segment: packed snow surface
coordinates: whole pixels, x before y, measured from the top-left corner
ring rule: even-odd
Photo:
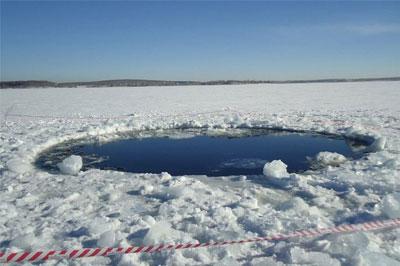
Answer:
[[[271,84],[249,85],[123,88],[67,88],[0,90],[1,139],[0,154],[0,250],[65,249],[104,246],[120,246],[175,242],[214,241],[246,238],[303,229],[400,217],[400,82],[361,82],[357,83]],[[286,174],[284,164],[269,162],[264,173],[254,176],[231,176],[212,178],[205,176],[172,176],[167,173],[142,173],[138,174],[101,170],[79,171],[79,161],[60,163],[71,170],[49,173],[36,169],[32,164],[38,153],[60,142],[77,138],[94,137],[104,141],[123,131],[178,128],[207,127],[223,134],[226,128],[245,127],[279,128],[337,134],[364,140],[372,144],[367,148],[370,153],[357,160],[344,160],[339,155],[326,154],[321,156],[325,166],[299,174]],[[206,249],[184,250],[160,253],[89,258],[73,261],[48,261],[46,265],[283,265],[400,265],[400,228],[375,232],[363,232],[278,242],[251,243]]]

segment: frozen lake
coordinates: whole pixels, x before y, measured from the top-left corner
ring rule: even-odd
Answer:
[[[305,229],[319,228],[399,217],[400,195],[399,169],[400,161],[400,82],[360,82],[360,83],[270,84],[249,85],[123,88],[72,88],[0,90],[0,110],[2,122],[0,153],[1,200],[0,231],[1,244],[4,250],[49,250],[56,248],[99,246],[107,239],[107,246],[132,245],[154,245],[159,243],[228,240],[235,240]],[[213,141],[232,143],[243,141],[261,151],[269,151],[257,141],[263,137],[228,138],[234,128],[277,128],[306,132],[320,132],[326,135],[300,137],[301,141],[289,142],[292,135],[268,136],[273,144],[282,138],[281,150],[288,149],[292,152],[314,149],[311,140],[317,144],[320,136],[325,143],[337,143],[335,139],[328,139],[332,135],[371,140],[368,150],[360,159],[348,160],[335,167],[326,167],[320,170],[293,173],[293,163],[278,155],[288,166],[289,175],[264,175],[261,169],[255,169],[258,175],[243,177],[232,175],[207,177],[195,175],[152,174],[100,170],[84,158],[84,169],[75,175],[59,173],[56,164],[70,154],[81,144],[94,148],[99,145],[129,146],[124,140],[140,138],[134,141],[135,145],[144,145],[153,151],[140,152],[142,159],[147,154],[160,156],[160,161],[149,160],[162,171],[160,164],[171,166],[169,155],[164,153],[166,143],[205,142],[218,153],[220,149]],[[187,250],[170,253],[129,254],[112,257],[98,257],[76,260],[76,265],[286,265],[399,265],[400,230],[398,229],[312,238],[306,241],[288,241],[251,243],[223,248],[200,249],[198,254]],[[168,138],[164,135],[172,128],[208,128],[209,137],[185,132],[176,133]],[[46,171],[37,169],[37,158],[57,147],[61,148],[58,155],[48,159]],[[186,168],[187,160],[185,156],[177,166]],[[265,158],[245,153],[241,158]],[[307,154],[300,155],[296,161],[304,162]],[[121,132],[139,132],[132,135],[120,136]],[[166,150],[176,153],[184,148]],[[159,134],[147,134],[152,130],[158,130]],[[316,152],[328,149],[317,146]],[[343,148],[347,148],[346,141],[342,139]],[[120,148],[116,154],[122,158]],[[335,150],[349,157],[344,151]],[[240,165],[236,159],[232,164]],[[76,143],[80,139],[86,143]]]

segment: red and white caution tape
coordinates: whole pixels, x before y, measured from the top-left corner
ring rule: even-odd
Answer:
[[[240,244],[265,241],[277,241],[286,240],[292,238],[308,238],[320,236],[327,234],[339,234],[363,231],[370,231],[388,228],[400,227],[400,218],[395,219],[369,222],[357,224],[350,224],[327,228],[296,231],[285,234],[277,234],[269,236],[238,240],[231,240],[214,242],[200,243],[189,243],[167,244],[162,244],[146,246],[136,246],[108,248],[90,248],[67,250],[32,251],[14,252],[0,252],[0,262],[4,263],[27,262],[34,262],[43,261],[51,259],[73,259],[86,257],[103,256],[107,256],[115,254],[146,253],[161,252],[159,251],[186,249],[191,248],[197,248],[221,246],[236,244]]]

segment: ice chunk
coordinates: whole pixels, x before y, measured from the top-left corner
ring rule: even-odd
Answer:
[[[338,153],[323,151],[325,152],[320,152],[317,154],[313,163],[314,166],[322,167],[327,166],[337,166],[346,161],[347,160],[346,157]]]
[[[231,222],[236,221],[237,217],[233,214],[232,209],[228,207],[218,207],[212,210],[213,219],[223,221],[228,223]]]
[[[142,195],[146,195],[150,193],[154,190],[154,186],[150,185],[151,184],[147,184],[143,186],[140,189],[140,194]]]
[[[88,227],[88,230],[91,235],[100,235],[105,232],[118,229],[120,225],[120,221],[117,219],[109,220],[99,217],[97,217],[92,220],[91,221]]]
[[[371,152],[375,152],[384,150],[386,143],[386,138],[384,137],[379,137],[375,139],[375,140],[371,145],[367,147],[366,151]]]
[[[110,247],[114,246],[116,240],[116,236],[114,232],[112,231],[107,231],[101,234],[99,239],[97,242],[97,244],[101,247]]]
[[[292,263],[295,264],[321,265],[329,266],[339,266],[342,264],[337,260],[333,258],[332,258],[327,254],[319,252],[313,252],[315,251],[308,252],[298,247],[295,247],[290,250],[290,258]]]
[[[179,231],[172,228],[170,223],[164,221],[160,221],[152,225],[145,236],[143,240],[143,244],[148,245],[161,242],[167,242],[176,241],[183,238],[184,234],[183,233]]]
[[[238,266],[243,265],[239,263],[234,257],[230,256],[225,256],[224,258],[218,261],[218,265],[223,266]]]
[[[263,170],[263,174],[267,177],[277,178],[288,177],[289,175],[287,171],[287,165],[280,160],[275,160],[271,162],[267,162],[264,166]]]
[[[192,198],[196,193],[195,192],[191,187],[187,187],[183,185],[180,185],[178,186],[163,188],[159,194],[158,195],[163,198],[166,199],[188,198]]]
[[[7,161],[6,165],[8,169],[9,170],[16,173],[23,173],[28,172],[31,168],[30,164],[23,160],[19,159],[12,159],[8,161]]]
[[[147,224],[151,226],[155,224],[156,223],[155,219],[151,216],[149,215],[147,215],[143,217],[142,220]]]
[[[285,265],[283,262],[277,261],[272,257],[265,256],[261,257],[254,256],[254,257],[249,264],[249,265],[258,266],[263,266],[267,265],[276,266],[283,266]]]
[[[383,213],[384,213],[390,218],[400,218],[400,192],[396,192],[398,193],[393,193],[385,196],[383,199],[382,204],[381,203]]]
[[[34,243],[36,238],[35,237],[33,233],[29,233],[29,234],[22,235],[17,237],[11,241],[10,246],[16,247],[27,250],[31,248]]]
[[[278,206],[279,209],[285,211],[292,209],[294,209],[298,212],[301,212],[308,211],[310,207],[303,199],[298,197],[295,197],[291,199],[282,203],[282,204]]]
[[[379,265],[382,266],[398,266],[400,263],[396,260],[389,257],[384,254],[375,252],[364,251],[360,253],[356,259],[356,265],[371,266]]]
[[[65,174],[74,175],[78,174],[80,170],[82,167],[82,157],[75,155],[71,155],[71,156],[65,159],[60,163],[57,164],[57,166],[62,173]]]
[[[369,244],[370,246],[370,241],[366,235],[362,232],[358,232],[358,233],[338,235],[333,235],[327,236],[327,240],[331,242],[330,246],[328,248],[329,253],[342,256],[351,257],[355,254],[362,250],[368,249]]]
[[[168,181],[172,179],[172,176],[167,172],[162,172],[160,176],[160,180],[164,182],[167,181]]]
[[[241,206],[245,208],[256,209],[260,206],[258,206],[258,202],[257,198],[250,197],[248,198],[242,198],[239,203],[239,206]]]

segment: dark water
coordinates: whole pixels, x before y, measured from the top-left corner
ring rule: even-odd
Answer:
[[[111,169],[137,173],[154,173],[167,172],[174,175],[184,175],[184,174],[217,176],[228,175],[245,175],[262,174],[262,168],[266,162],[279,159],[288,165],[288,172],[299,172],[309,169],[310,164],[306,157],[312,157],[321,151],[337,152],[347,157],[355,158],[361,155],[354,150],[362,143],[351,142],[342,138],[324,135],[281,132],[266,130],[235,130],[224,135],[217,134],[213,132],[195,130],[189,131],[175,130],[148,133],[143,136],[132,135],[126,136],[104,143],[100,143],[96,141],[81,140],[59,144],[41,154],[36,163],[39,168],[51,171],[57,171],[56,163],[72,154],[81,155],[84,161],[84,170],[90,168]],[[184,138],[176,138],[183,135],[185,133]]]

